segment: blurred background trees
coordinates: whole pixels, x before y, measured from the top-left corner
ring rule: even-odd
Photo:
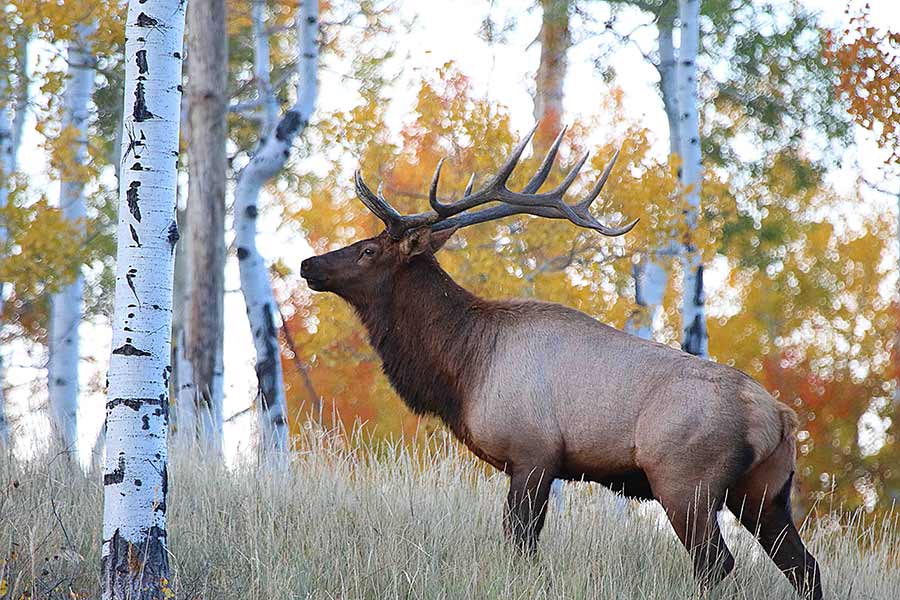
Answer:
[[[541,122],[533,154],[550,143],[566,123],[561,167],[550,176],[558,182],[580,151],[591,150],[590,168],[600,171],[618,147],[622,152],[601,208],[605,221],[641,216],[639,227],[623,239],[603,240],[559,223],[513,220],[465,230],[441,253],[442,264],[464,285],[486,297],[529,296],[567,304],[644,337],[678,346],[684,341],[683,298],[697,295],[680,259],[686,238],[703,268],[709,358],[745,370],[800,413],[798,499],[806,509],[829,497],[850,506],[887,507],[900,493],[898,433],[898,192],[898,34],[878,24],[860,4],[827,19],[800,0],[704,0],[698,7],[696,84],[702,188],[686,180],[677,64],[683,36],[678,0],[538,0],[527,4],[472,1],[472,31],[458,33],[461,53],[477,42],[488,60],[529,61],[519,86],[533,97],[529,112]],[[226,441],[249,438],[261,398],[283,400],[286,423],[295,434],[311,416],[348,427],[358,420],[376,436],[410,435],[438,425],[409,414],[390,389],[352,311],[332,295],[312,295],[295,273],[302,258],[378,232],[379,224],[354,198],[350,175],[358,167],[403,211],[423,208],[427,183],[439,158],[447,158],[442,189],[460,194],[471,174],[489,174],[522,133],[525,113],[506,100],[514,91],[480,83],[458,61],[423,70],[403,42],[428,38],[416,20],[423,9],[404,2],[319,2],[315,66],[306,70],[297,0],[226,1],[227,81],[219,92],[227,111],[224,141],[197,143],[213,132],[195,124],[202,99],[184,108],[180,217],[175,329],[193,326],[193,310],[213,307],[191,295],[192,284],[210,279],[212,268],[184,269],[201,249],[218,243],[226,256],[221,289],[224,338],[208,338],[242,358],[224,373],[221,437]],[[34,416],[48,408],[53,323],[50,300],[84,279],[79,417],[103,386],[102,365],[91,362],[108,336],[113,259],[112,242],[121,119],[123,3],[13,2],[0,29],[0,142],[28,150],[27,161],[45,161],[43,182],[30,181],[20,163],[3,162],[0,186],[0,279],[3,283],[0,352],[9,375],[2,388],[15,447],[41,447],[50,421]],[[223,238],[209,243],[198,223],[210,198],[195,190],[201,161],[214,158],[225,184],[218,197]],[[194,437],[192,405],[199,396],[186,366],[191,336],[176,333],[175,424]],[[81,130],[70,125],[68,97],[78,65],[66,58],[87,50],[94,74],[87,118]],[[240,297],[250,290],[235,232],[252,223],[254,275],[269,311],[248,323]],[[72,216],[58,189],[67,180],[83,186],[84,214]],[[634,96],[633,71],[647,68],[651,74],[641,90],[658,95],[648,115]],[[279,139],[278,127],[307,102],[316,81],[315,114],[304,108],[292,138]],[[572,110],[584,94],[585,72],[606,88],[585,110]],[[249,176],[276,141],[278,162],[246,191]],[[199,85],[201,58],[191,45],[184,86]],[[685,220],[686,191],[699,191],[695,224]],[[80,419],[77,436],[82,449],[93,445],[94,431]],[[226,383],[251,379],[250,393]],[[262,369],[278,362],[284,375]]]

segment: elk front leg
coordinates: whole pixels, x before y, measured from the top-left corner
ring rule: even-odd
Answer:
[[[504,529],[506,534],[522,552],[530,554],[535,552],[540,532],[544,524],[550,490],[554,477],[553,471],[542,467],[521,467],[513,470],[504,516]]]

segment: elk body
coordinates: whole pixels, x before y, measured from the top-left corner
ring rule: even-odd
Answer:
[[[473,453],[511,477],[504,517],[505,532],[522,548],[533,551],[543,525],[552,480],[595,481],[632,498],[657,501],[663,506],[676,534],[692,555],[696,577],[713,586],[733,569],[735,563],[720,533],[715,514],[726,505],[753,534],[799,592],[817,600],[822,596],[817,564],[805,548],[791,517],[790,492],[795,463],[796,415],[744,373],[613,329],[572,308],[536,301],[492,301],[478,298],[455,283],[433,256],[458,228],[521,213],[568,220],[610,236],[625,234],[635,223],[616,229],[599,224],[588,210],[611,172],[615,156],[585,200],[570,206],[562,198],[583,163],[583,158],[554,191],[538,194],[557,152],[562,133],[523,192],[511,192],[505,185],[530,137],[525,138],[486,187],[473,193],[471,181],[462,200],[447,205],[437,199],[439,164],[429,194],[432,212],[401,216],[379,193],[373,193],[357,172],[358,197],[386,224],[382,234],[303,262],[301,273],[313,290],[334,292],[351,304],[363,322],[391,383],[405,402],[416,413],[438,415]],[[500,203],[474,212],[469,210],[491,202]]]

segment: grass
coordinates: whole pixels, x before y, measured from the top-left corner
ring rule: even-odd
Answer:
[[[415,449],[403,444],[371,445],[357,436],[339,436],[311,430],[291,466],[278,472],[245,464],[231,470],[198,458],[189,450],[175,452],[170,467],[169,529],[172,571],[178,599],[397,598],[449,599],[466,598],[591,598],[667,600],[698,597],[687,556],[653,504],[625,506],[604,489],[584,484],[568,486],[563,511],[551,510],[536,558],[522,558],[503,541],[500,523],[506,476],[488,471],[439,434]],[[0,459],[0,572],[4,575],[9,598],[97,598],[102,496],[100,480],[56,459],[48,465]],[[828,599],[892,599],[900,597],[900,529],[895,518],[876,520],[858,513],[838,518],[830,514],[806,523],[802,533],[823,569]],[[739,564],[734,574],[707,596],[712,599],[792,599],[792,589],[744,531],[728,528],[726,536]]]

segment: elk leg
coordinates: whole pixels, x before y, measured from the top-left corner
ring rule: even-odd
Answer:
[[[709,494],[706,486],[701,486],[692,493],[687,492],[688,502],[683,502],[684,494],[668,495],[659,495],[658,499],[665,509],[670,522],[678,537],[692,557],[695,576],[704,587],[713,587],[732,571],[735,565],[733,557],[722,536],[717,519],[717,514],[723,504],[720,497]]]
[[[740,507],[732,507],[732,512],[739,511],[741,523],[752,533],[756,534],[759,542],[773,561],[802,597],[812,600],[821,600],[823,596],[819,568],[815,559],[806,549],[793,522],[790,505],[791,473],[779,492],[773,496],[766,498],[764,493],[740,496],[745,504]],[[752,490],[754,485],[746,486]]]
[[[510,481],[510,486],[504,516],[504,529],[506,534],[521,551],[529,554],[534,553],[540,532],[544,524],[550,490],[554,477],[549,469],[535,467],[514,469]]]

